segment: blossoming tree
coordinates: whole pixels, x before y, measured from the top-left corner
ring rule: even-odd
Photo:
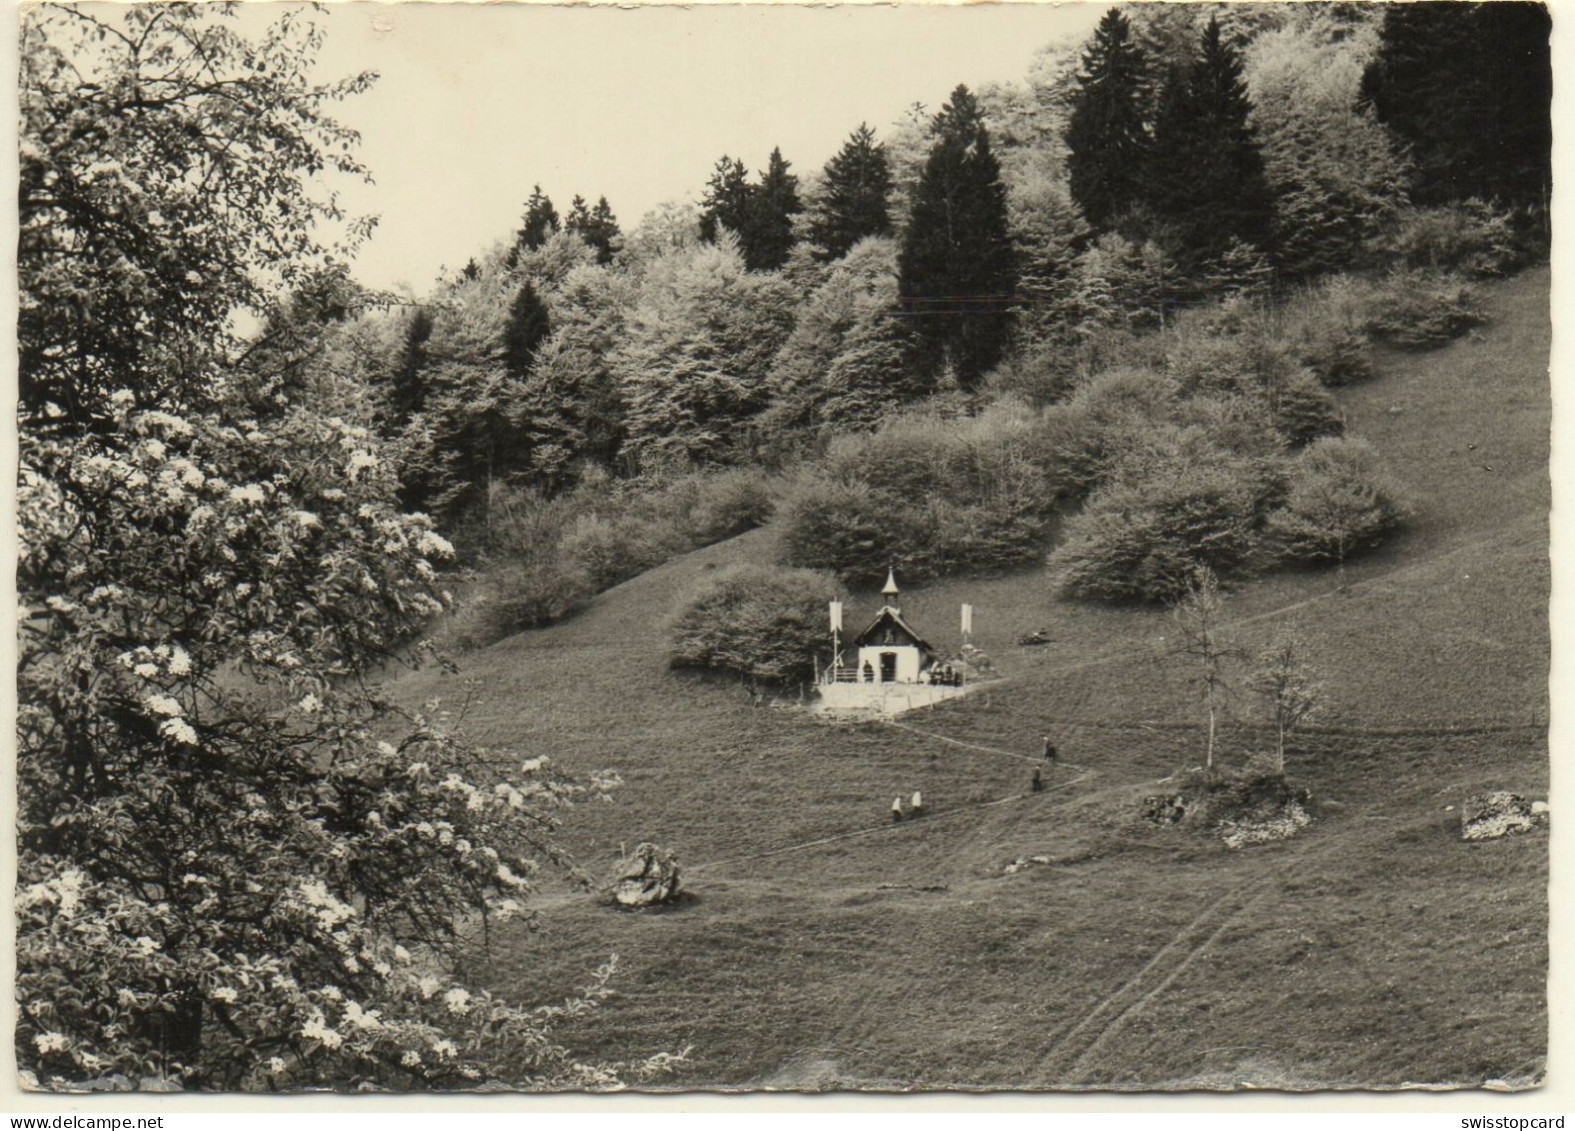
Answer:
[[[568,1001],[530,1008],[459,983],[455,964],[475,925],[520,915],[541,869],[567,863],[553,841],[559,807],[612,781],[569,782],[546,761],[467,745],[437,708],[405,712],[381,695],[374,674],[390,660],[418,657],[420,627],[446,604],[436,569],[452,550],[424,516],[400,513],[388,454],[362,423],[298,404],[259,422],[225,394],[228,343],[214,318],[186,308],[178,286],[195,235],[152,222],[191,191],[174,155],[137,162],[116,157],[186,130],[234,138],[222,174],[239,201],[324,166],[323,142],[345,140],[301,79],[319,35],[291,13],[250,45],[219,7],[134,6],[88,19],[73,9],[35,9],[25,17],[23,245],[21,259],[23,392],[19,490],[17,1049],[21,1070],[44,1088],[156,1080],[185,1088],[615,1086],[624,1075],[658,1069],[666,1058],[624,1066],[576,1064],[552,1038],[552,1023],[604,995],[607,966]],[[200,294],[239,304],[290,256],[313,257],[312,208],[270,216],[266,240],[201,233]],[[87,168],[114,182],[78,209]],[[285,132],[262,144],[243,121]],[[66,203],[26,202],[30,184]],[[71,319],[44,309],[70,292]],[[86,333],[101,312],[110,336]]]

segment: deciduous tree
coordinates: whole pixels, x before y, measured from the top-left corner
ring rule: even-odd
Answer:
[[[240,309],[263,321],[369,232],[370,223],[347,220],[333,192],[334,174],[354,178],[366,174],[350,147],[357,135],[328,116],[333,104],[368,87],[368,74],[320,84],[302,66],[321,36],[305,10],[289,12],[259,37],[242,35],[235,9],[156,5],[119,11],[67,6],[31,8],[20,30],[18,271],[26,280],[18,305],[19,393],[22,417],[30,426],[80,430],[108,418],[107,395],[128,388],[141,404],[208,404],[216,387],[209,362],[241,351],[230,319]],[[337,227],[345,233],[340,244],[323,241]]]
[[[1258,696],[1268,722],[1274,727],[1276,739],[1276,770],[1282,776],[1285,771],[1285,755],[1287,738],[1320,709],[1321,690],[1303,657],[1304,646],[1294,634],[1286,633],[1258,656],[1257,667],[1248,679],[1248,687]]]
[[[167,5],[96,13],[34,8],[23,17],[31,61],[23,137],[43,187],[89,169],[135,212],[143,271],[128,257],[61,264],[63,251],[114,239],[113,212],[92,216],[36,201],[18,278],[25,311],[57,299],[69,281],[80,322],[114,324],[108,337],[79,332],[71,320],[24,320],[24,385],[38,391],[39,415],[20,435],[17,750],[16,1049],[24,1081],[48,1088],[132,1086],[150,1078],[187,1089],[520,1087],[610,1085],[607,1071],[575,1065],[548,1032],[558,1013],[467,988],[456,973],[465,923],[519,916],[538,870],[565,862],[553,839],[558,805],[579,789],[540,760],[465,744],[443,715],[405,712],[372,689],[374,671],[413,652],[422,625],[446,603],[435,570],[453,551],[425,517],[399,513],[390,453],[364,424],[307,401],[260,422],[228,393],[226,335],[208,303],[260,296],[267,279],[300,273],[316,247],[304,181],[348,135],[323,117],[306,81],[320,36],[306,12],[290,11],[253,39],[239,33],[231,8]],[[166,282],[209,269],[189,310]],[[602,995],[605,970],[565,1007],[571,1016]],[[191,171],[215,178],[210,201]]]

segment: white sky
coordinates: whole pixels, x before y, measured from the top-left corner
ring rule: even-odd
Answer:
[[[330,6],[320,70],[327,77],[371,68],[382,75],[372,92],[340,105],[337,116],[363,133],[362,157],[378,184],[345,188],[342,197],[353,213],[378,213],[380,228],[359,255],[357,275],[367,284],[428,290],[442,267],[454,268],[515,228],[532,185],[540,182],[562,215],[575,194],[606,195],[626,232],[658,202],[697,197],[716,159],[726,152],[758,171],[777,144],[799,174],[817,170],[862,120],[882,133],[915,100],[935,110],[956,84],[1023,79],[1035,50],[1055,40],[1087,38],[1105,7],[1100,3],[850,7],[755,6],[630,8],[512,5],[338,3]]]

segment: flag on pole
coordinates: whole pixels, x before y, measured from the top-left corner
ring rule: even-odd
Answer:
[[[972,608],[971,604],[961,604],[961,630],[964,636],[970,635],[972,628]]]
[[[830,604],[830,623],[832,632],[840,632],[842,628],[842,602],[833,600]]]

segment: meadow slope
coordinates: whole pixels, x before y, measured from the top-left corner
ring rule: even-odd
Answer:
[[[394,685],[409,702],[441,695],[478,739],[552,757],[572,770],[616,768],[627,782],[614,801],[573,809],[564,836],[588,873],[603,875],[622,846],[650,838],[680,853],[692,898],[664,914],[620,913],[566,886],[542,891],[539,929],[496,932],[475,973],[494,987],[537,1000],[565,992],[612,951],[621,956],[616,999],[562,1034],[580,1054],[613,1058],[693,1046],[672,1086],[746,1088],[1400,1087],[1410,1084],[1533,1083],[1546,1051],[1546,835],[1464,844],[1452,806],[1485,787],[1547,795],[1548,270],[1539,268],[1486,289],[1491,321],[1477,334],[1437,353],[1382,356],[1377,379],[1341,394],[1352,433],[1374,440],[1415,496],[1418,515],[1402,538],[1348,568],[1341,592],[1328,572],[1288,572],[1245,585],[1226,596],[1233,634],[1249,650],[1294,622],[1324,679],[1329,710],[1290,752],[1291,773],[1318,798],[1319,821],[1296,840],[1234,852],[1196,831],[1161,830],[1135,820],[1139,800],[1166,774],[1200,759],[1197,709],[1163,612],[1056,601],[1039,571],[936,585],[902,595],[904,613],[942,647],[955,644],[958,602],[975,604],[976,637],[1006,678],[987,691],[892,724],[830,727],[787,704],[759,706],[734,685],[667,669],[665,623],[712,571],[734,562],[772,560],[776,533],[769,527],[683,557],[600,595],[582,615],[464,657],[459,677],[420,673]],[[1040,734],[1056,735],[1065,760],[1042,795],[1025,791]],[[893,827],[886,816],[892,796],[923,789],[933,815]],[[1240,727],[1225,738],[1234,760],[1262,740]],[[1005,862],[1030,853],[1054,862],[1004,875]],[[851,621],[872,615],[878,600],[856,593]],[[1052,638],[1044,648],[1015,645],[1032,628]]]

